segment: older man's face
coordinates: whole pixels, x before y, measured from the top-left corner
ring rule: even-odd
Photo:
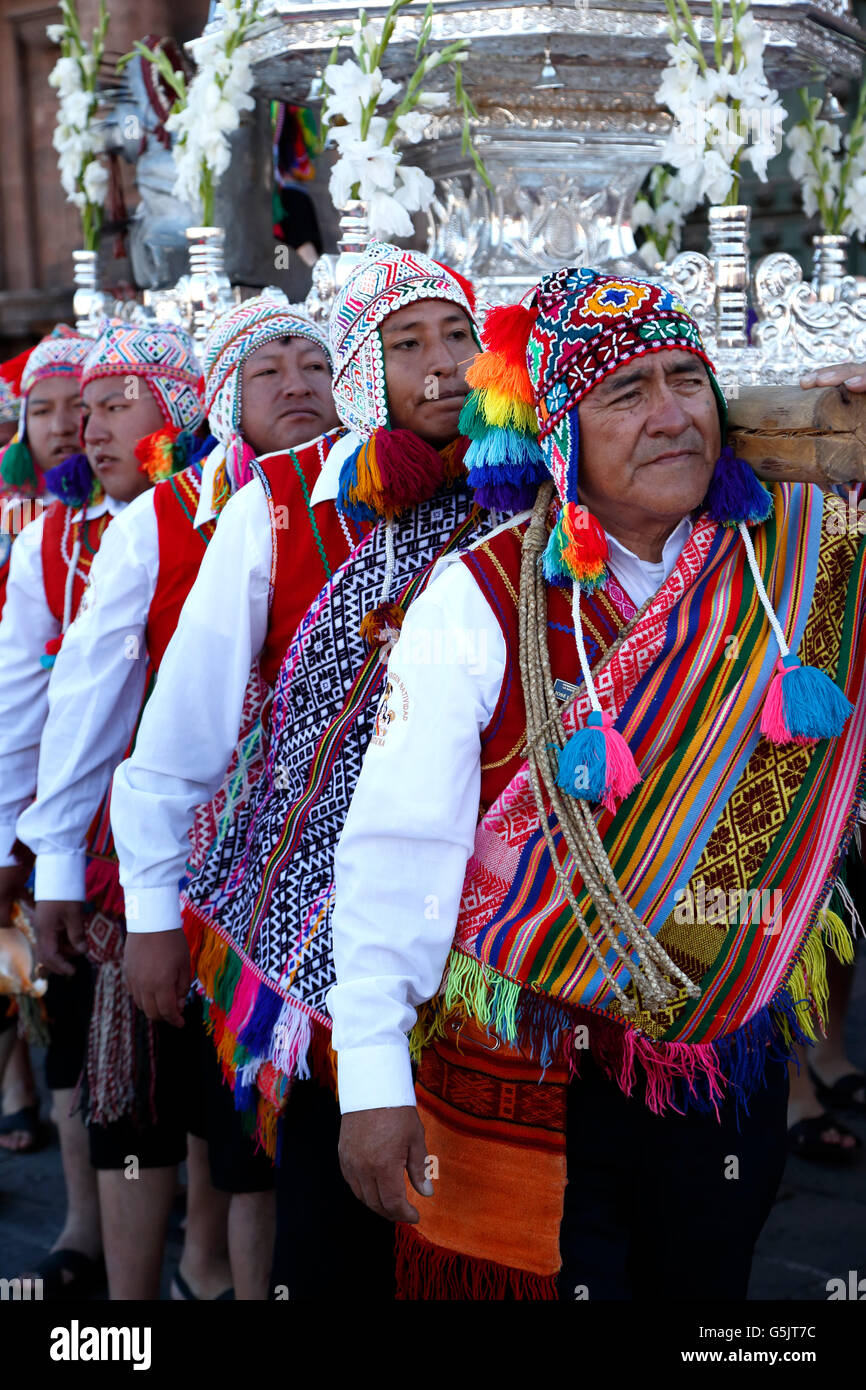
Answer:
[[[659,351],[626,363],[605,378],[579,404],[580,447],[579,456],[579,497],[614,535],[617,519],[630,528],[655,529],[676,523],[702,502],[722,446],[717,404],[703,363],[695,354],[679,349]]]

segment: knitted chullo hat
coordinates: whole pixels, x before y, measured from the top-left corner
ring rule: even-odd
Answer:
[[[242,436],[242,366],[251,354],[267,343],[293,337],[308,339],[323,351],[330,367],[332,362],[327,329],[314,323],[300,307],[292,304],[280,290],[269,288],[261,294],[234,307],[215,321],[204,344],[205,405],[210,429],[224,449],[224,458],[217,471],[214,490],[214,507],[219,512],[230,495],[251,478],[250,464],[255,452]]]
[[[339,418],[362,441],[342,464],[337,508],[356,521],[387,520],[389,556],[378,605],[364,616],[360,631],[371,647],[391,641],[404,619],[401,607],[388,601],[394,566],[391,530],[395,518],[403,511],[431,498],[442,486],[464,477],[465,440],[460,437],[440,452],[410,429],[391,429],[381,326],[390,315],[415,302],[438,299],[456,305],[465,313],[477,343],[474,289],[464,277],[417,251],[400,249],[388,243],[372,242],[337,294],[330,322],[330,336],[334,362],[334,399]]]
[[[401,249],[387,243],[373,242],[337,295],[329,324],[334,363],[334,400],[340,420],[363,441],[343,467],[338,507],[357,520],[394,517],[404,508],[431,497],[446,479],[463,474],[462,462],[451,449],[444,457],[410,430],[391,430],[380,325],[392,314],[418,300],[445,300],[465,311],[475,335],[474,293],[470,282],[418,251]]]
[[[38,481],[35,467],[27,442],[27,401],[35,385],[46,378],[60,376],[81,379],[84,362],[92,346],[92,339],[84,337],[64,324],[60,324],[27,354],[22,354],[14,362],[18,364],[17,379],[20,408],[17,438],[5,451],[0,469],[4,483],[12,487],[35,487]]]
[[[109,376],[140,377],[146,381],[164,419],[164,427],[139,441],[135,451],[143,472],[154,482],[164,479],[187,465],[195,449],[195,432],[204,420],[201,371],[191,338],[182,328],[172,324],[142,327],[104,320],[84,364],[82,376],[82,391],[92,381]]]
[[[573,610],[579,661],[592,706],[586,727],[574,734],[560,754],[559,784],[574,795],[612,805],[631,791],[641,777],[629,749],[598,702],[583,643],[579,596],[606,584],[608,551],[604,530],[578,499],[579,402],[598,383],[627,362],[649,353],[677,349],[693,352],[704,363],[718,407],[724,441],[728,411],[697,326],[678,297],[664,287],[648,281],[615,277],[584,267],[563,269],[543,278],[528,304],[491,310],[482,334],[487,351],[474,363],[467,378],[474,389],[461,417],[461,427],[474,437],[467,462],[478,499],[483,505],[526,504],[528,489],[552,475],[561,505],[542,560],[548,581],[573,585]],[[788,648],[761,579],[747,527],[765,522],[772,511],[772,497],[747,465],[726,444],[716,464],[702,508],[719,524],[739,528],[759,597],[780,648],[780,659],[763,708],[762,730],[773,742],[808,742],[840,733],[852,706],[825,673],[802,666]]]

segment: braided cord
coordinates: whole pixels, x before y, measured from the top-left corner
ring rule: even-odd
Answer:
[[[652,1012],[662,1008],[677,993],[670,979],[675,979],[694,997],[701,991],[672,960],[628,903],[620,889],[588,804],[564,795],[556,783],[558,753],[568,740],[553,682],[547,640],[547,589],[539,559],[547,541],[546,519],[553,494],[553,483],[546,483],[540,488],[522,547],[519,607],[519,647],[521,672],[527,716],[527,755],[530,780],[540,824],[558,881],[591,952],[625,1015],[635,1015],[636,1005],[616,979],[580,909],[572,884],[557,854],[545,803],[545,794],[561,830],[568,851],[598,914],[601,936],[628,971],[643,1005]],[[619,633],[613,645],[601,655],[589,677],[585,655],[581,665],[588,690],[593,691],[591,676],[597,674],[611,659],[637,625],[652,600],[648,600]],[[575,612],[576,633],[580,632],[579,615]]]

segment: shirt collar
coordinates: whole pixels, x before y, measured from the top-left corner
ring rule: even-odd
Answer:
[[[85,509],[79,509],[72,517],[73,522],[94,519],[107,513],[113,517],[119,514],[128,504],[123,501],[118,500],[106,493],[99,501],[90,505]]]
[[[358,435],[351,431],[335,442],[326,458],[312,491],[309,505],[313,507],[323,501],[336,500],[339,494],[340,473],[347,458],[358,448],[362,441]]]
[[[653,573],[663,571],[666,578],[672,570],[693,528],[692,519],[688,516],[683,518],[664,543],[661,561],[656,562],[643,560],[632,551],[620,543],[613,535],[605,532],[613,559],[617,556],[624,558],[639,566],[644,570]]]
[[[195,529],[215,519],[216,514],[213,505],[214,480],[217,469],[225,457],[225,447],[222,443],[218,443],[202,461],[202,468],[201,485],[198,504],[193,524]]]

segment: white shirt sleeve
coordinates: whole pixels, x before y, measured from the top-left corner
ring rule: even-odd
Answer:
[[[415,1104],[407,1039],[419,1005],[438,991],[455,929],[466,865],[473,847],[480,797],[480,736],[496,708],[506,664],[505,643],[497,621],[466,565],[454,563],[442,571],[411,607],[390,660],[386,692],[336,854],[333,933],[337,983],[327,996],[338,1060],[342,1112]]]
[[[47,642],[59,636],[60,626],[48,607],[44,589],[41,551],[43,523],[42,515],[21,530],[12,547],[6,601],[0,625],[0,865],[5,867],[15,862],[11,852],[16,836],[16,821],[36,793],[40,741],[46,716],[49,673],[40,663]]]
[[[127,930],[134,933],[167,930],[181,926],[178,889],[188,851],[195,807],[210,800],[219,788],[237,742],[250,669],[266,641],[272,546],[267,502],[259,481],[253,480],[230,500],[223,511],[162,662],[154,690],[145,709],[132,756],[120,764],[114,776],[111,818],[126,903]]]
[[[86,833],[134,732],[147,677],[146,622],[157,581],[159,561],[158,534],[152,489],[129,505],[110,525],[94,558],[82,607],[67,631],[51,675],[48,693],[48,717],[42,734],[36,802],[20,817],[18,835],[36,852],[35,899],[85,900]]]

